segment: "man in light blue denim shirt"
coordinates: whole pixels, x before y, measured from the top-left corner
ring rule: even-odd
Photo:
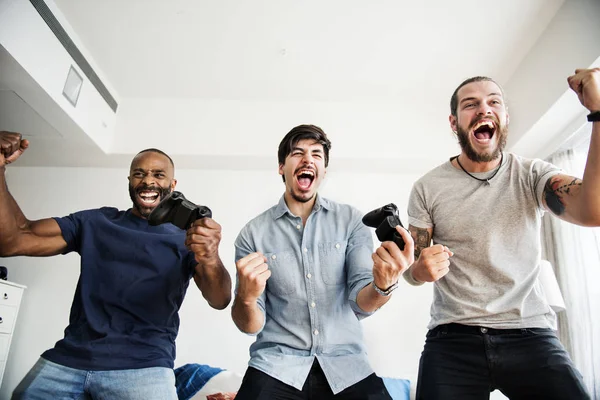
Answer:
[[[312,125],[301,125],[291,130],[281,142],[279,148],[279,172],[285,183],[286,190],[279,203],[252,220],[241,231],[235,242],[237,276],[236,295],[232,311],[233,320],[241,331],[258,337],[251,347],[249,366],[236,399],[391,399],[381,379],[376,376],[369,364],[359,320],[370,315],[388,301],[400,275],[413,261],[413,240],[406,230],[396,227],[406,244],[402,252],[394,242],[385,242],[373,253],[372,233],[362,222],[362,214],[355,208],[328,200],[317,195],[317,190],[326,173],[329,157],[330,141],[321,129]]]

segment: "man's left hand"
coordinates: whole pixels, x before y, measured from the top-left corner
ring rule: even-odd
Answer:
[[[374,263],[373,270],[374,284],[381,289],[387,289],[398,281],[400,276],[414,261],[414,242],[409,232],[403,228],[397,225],[396,229],[406,244],[402,252],[394,242],[390,241],[383,242],[379,248],[373,253],[372,258]]]
[[[574,75],[568,77],[568,83],[571,88],[577,95],[582,105],[592,112],[600,111],[600,68],[593,68],[591,69],[577,69]]]
[[[221,238],[221,227],[217,222],[210,218],[202,218],[195,221],[191,227],[187,231],[185,244],[187,248],[195,254],[195,258],[197,262],[204,262],[208,259],[218,257],[218,249]]]

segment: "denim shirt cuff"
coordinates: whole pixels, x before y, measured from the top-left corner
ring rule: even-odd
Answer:
[[[358,293],[372,282],[372,278],[366,278],[368,279],[363,279],[354,285],[354,289],[350,292],[349,299],[351,307],[358,318],[358,319],[362,319],[374,314],[377,310],[369,312],[362,310],[359,306],[357,302]]]

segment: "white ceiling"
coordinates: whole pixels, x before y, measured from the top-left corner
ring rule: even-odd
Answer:
[[[28,132],[30,137],[37,137],[43,132],[55,139],[62,139],[60,133],[53,128],[47,121],[14,91],[10,90],[2,90],[0,87],[0,121],[2,121],[2,130],[17,132]]]
[[[175,0],[53,0],[89,55],[93,66],[121,104],[110,154],[81,155],[58,159],[51,156],[52,143],[62,146],[60,135],[53,141],[45,137],[44,149],[23,160],[24,165],[105,165],[107,159],[124,163],[139,149],[156,145],[172,154],[180,166],[194,168],[274,168],[276,147],[285,133],[300,122],[322,125],[333,141],[332,166],[362,169],[384,170],[396,166],[423,171],[459,151],[447,122],[450,94],[461,81],[473,75],[488,75],[517,94],[515,101],[525,97],[520,82],[526,80],[542,43],[556,41],[551,35],[578,28],[577,20],[565,29],[573,10],[572,0],[471,0],[383,1],[333,0],[307,1],[277,0],[237,1]],[[535,115],[522,107],[511,110],[511,119],[520,131],[510,135],[523,136],[566,90],[566,72],[576,67],[563,63],[547,77],[561,76],[560,88],[540,96],[539,105],[527,100]],[[595,48],[587,58],[594,61],[600,54]],[[564,42],[557,50],[574,46]]]
[[[121,97],[154,97],[324,101],[389,101],[422,100],[430,96],[419,94],[425,88],[439,88],[440,97],[446,98],[448,90],[464,77],[476,74],[489,74],[501,81],[507,80],[565,0],[506,0],[414,1],[314,0],[310,1],[276,0],[241,1],[153,0],[54,0]]]

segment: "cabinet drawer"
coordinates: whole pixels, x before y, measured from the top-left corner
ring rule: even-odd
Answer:
[[[13,328],[14,322],[16,315],[16,308],[8,306],[0,305],[0,333],[11,333]]]
[[[0,305],[18,306],[19,302],[22,295],[23,289],[18,287],[13,286],[6,284],[0,284]]]
[[[10,338],[10,334],[0,334],[0,363],[7,359],[8,351],[8,347]]]

